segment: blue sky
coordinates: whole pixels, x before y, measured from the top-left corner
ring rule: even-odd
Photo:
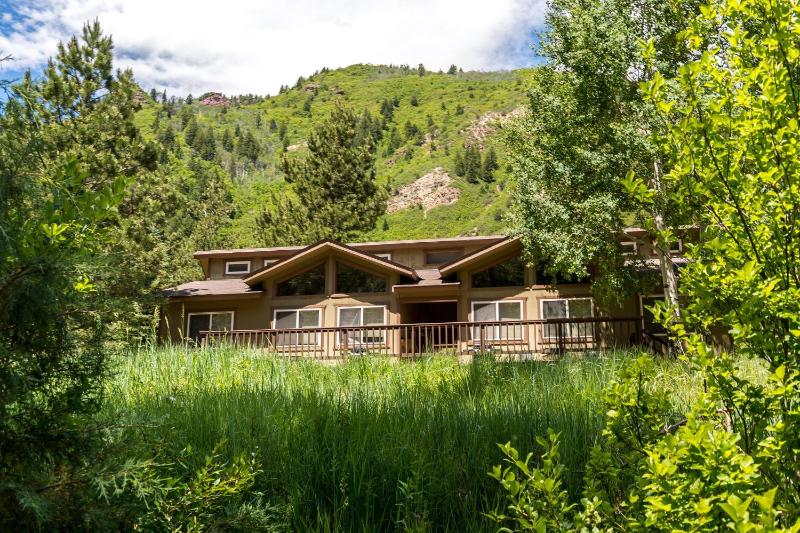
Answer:
[[[365,0],[160,0],[0,0],[0,53],[14,55],[15,61],[3,65],[0,79],[17,78],[27,67],[38,71],[55,52],[57,42],[79,32],[84,22],[97,18],[106,32],[114,36],[116,66],[132,69],[142,87],[165,89],[172,95],[218,90],[228,93],[274,94],[282,84],[291,84],[301,75],[307,75],[322,67],[335,68],[357,63],[424,64],[430,70],[445,69],[453,63],[467,70],[489,70],[517,68],[540,62],[529,48],[544,20],[545,0],[399,0],[391,1]]]

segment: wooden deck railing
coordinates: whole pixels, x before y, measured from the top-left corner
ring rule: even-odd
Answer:
[[[617,318],[594,317],[582,319],[524,320],[481,322],[462,322],[374,325],[355,327],[324,327],[293,329],[271,329],[219,331],[201,331],[200,343],[204,346],[225,343],[264,349],[284,356],[334,359],[362,354],[378,354],[405,357],[416,357],[433,353],[445,353],[455,355],[468,355],[482,353],[497,353],[503,355],[529,355],[610,349],[641,344],[643,340],[641,317]]]

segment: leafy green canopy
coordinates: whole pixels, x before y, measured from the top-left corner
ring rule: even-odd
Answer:
[[[346,242],[360,233],[373,229],[379,217],[384,213],[387,191],[375,182],[374,139],[369,135],[363,135],[359,126],[359,116],[338,104],[329,118],[316,126],[308,138],[308,156],[300,158],[284,157],[283,164],[287,182],[291,184],[296,198],[273,198],[274,208],[264,210],[257,221],[264,244],[279,245],[314,242],[325,238]]]
[[[549,62],[535,71],[529,85],[529,112],[510,129],[508,138],[514,175],[517,182],[516,204],[512,221],[531,261],[548,261],[550,274],[588,276],[588,264],[599,266],[598,297],[624,294],[622,288],[631,281],[618,245],[618,234],[630,223],[631,205],[622,182],[631,169],[641,176],[652,176],[659,157],[648,136],[658,127],[649,104],[642,100],[638,84],[651,76],[640,56],[638,39],[654,38],[658,64],[665,72],[674,72],[688,56],[677,35],[686,25],[685,18],[695,10],[696,1],[680,2],[613,0],[555,0],[548,5],[547,30],[542,37],[541,52]],[[668,227],[680,222],[667,201],[659,206]],[[653,226],[648,213],[638,213],[637,223],[649,229]]]
[[[676,419],[668,399],[651,393],[652,363],[644,358],[631,365],[628,377],[608,389],[606,429],[588,464],[585,497],[577,512],[563,511],[554,518],[566,529],[601,530],[624,529],[658,531],[800,531],[800,454],[800,226],[797,218],[800,201],[800,5],[792,0],[718,0],[703,8],[682,36],[694,58],[675,73],[658,69],[641,90],[661,121],[653,143],[670,163],[670,172],[662,176],[671,199],[693,209],[703,224],[703,238],[688,250],[690,262],[682,274],[682,289],[688,299],[678,323],[665,307],[657,314],[685,344],[685,361],[700,370],[706,387],[686,414]],[[521,472],[535,491],[545,484],[558,488],[559,472],[547,464],[533,472],[514,462],[509,468],[494,472],[509,493],[511,512],[523,506],[530,491],[520,494],[508,476]],[[509,513],[516,529],[533,530],[532,524],[553,523],[551,508],[532,507],[532,517]],[[645,207],[655,201],[645,176],[628,179],[629,189]],[[711,335],[729,334],[738,355],[719,351],[709,341]],[[756,379],[742,370],[748,359],[755,359],[765,371],[765,379]],[[657,47],[651,40],[645,44],[643,57],[650,65],[657,61]]]

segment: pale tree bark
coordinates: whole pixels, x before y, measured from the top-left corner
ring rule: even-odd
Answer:
[[[680,318],[680,308],[679,304],[677,280],[669,248],[669,243],[662,243],[659,241],[654,244],[654,250],[659,259],[661,273],[665,299],[670,306],[676,320]],[[663,213],[656,200],[652,212],[654,227],[657,232],[661,232],[666,229]],[[653,189],[656,193],[656,197],[660,196],[661,190],[660,166],[657,158],[654,162],[654,171],[651,183]]]

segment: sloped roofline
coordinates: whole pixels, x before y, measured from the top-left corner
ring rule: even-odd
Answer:
[[[413,269],[401,264],[377,256],[373,254],[356,249],[348,245],[343,244],[327,239],[325,239],[301,249],[292,255],[279,260],[275,263],[256,270],[242,280],[250,286],[261,281],[270,275],[273,271],[283,269],[284,266],[302,259],[321,249],[328,248],[342,252],[348,255],[354,256],[372,263],[378,267],[396,272],[402,275],[408,276],[415,280],[419,278]]]
[[[437,238],[358,242],[345,244],[339,243],[341,245],[357,249],[366,248],[385,248],[421,245],[454,245],[460,243],[480,242],[495,243],[506,238],[502,235],[489,235],[487,236],[472,236]],[[232,249],[201,250],[194,252],[193,257],[197,259],[222,257],[238,255],[254,255],[275,253],[298,252],[302,251],[309,246],[283,246],[279,247],[246,248]]]
[[[508,247],[520,243],[520,237],[507,237],[501,241],[490,244],[471,253],[439,266],[440,273],[443,278],[463,268],[472,264],[486,256],[491,255]]]

